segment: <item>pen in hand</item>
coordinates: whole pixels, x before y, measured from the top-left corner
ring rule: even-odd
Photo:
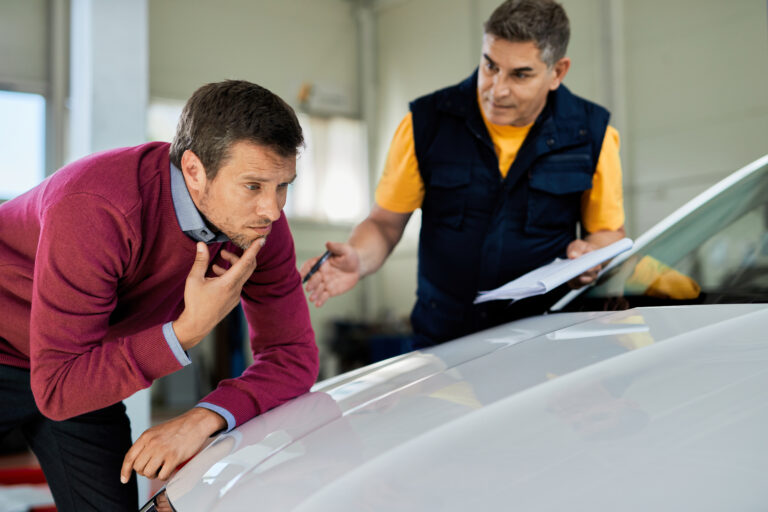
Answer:
[[[310,269],[306,276],[303,278],[302,284],[306,283],[320,268],[323,263],[331,256],[330,250],[326,250],[324,254],[320,258]]]

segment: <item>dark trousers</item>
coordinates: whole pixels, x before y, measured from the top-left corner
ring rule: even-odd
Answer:
[[[132,444],[129,420],[125,412],[125,406],[121,403],[63,421],[53,421],[42,415],[36,406],[30,386],[30,371],[0,364],[0,437],[18,426],[38,459],[50,487],[59,512],[82,511],[114,512],[129,511],[134,512],[139,508],[135,473],[128,484],[120,484],[120,471],[124,456]]]

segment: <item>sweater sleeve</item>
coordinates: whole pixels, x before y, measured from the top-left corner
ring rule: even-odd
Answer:
[[[111,405],[150,385],[153,380],[179,369],[181,365],[166,342],[160,324],[126,335],[109,337],[110,318],[117,304],[117,292],[121,278],[137,253],[140,241],[123,214],[104,199],[94,194],[79,193],[63,197],[45,210],[42,219],[33,277],[30,328],[30,354],[31,386],[37,405],[43,414],[55,420],[61,420]]]
[[[286,401],[306,392],[314,384],[318,371],[318,354],[306,299],[301,286],[301,281],[296,265],[294,244],[284,214],[273,226],[272,231],[257,258],[257,268],[243,289],[242,304],[248,324],[250,341],[254,361],[239,377],[221,381],[216,389],[201,401],[201,405],[213,410],[220,408],[232,415],[235,425],[227,425],[232,428]],[[231,246],[226,249],[238,253],[243,252]]]

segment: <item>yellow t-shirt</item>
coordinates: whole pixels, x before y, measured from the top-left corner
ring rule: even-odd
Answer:
[[[408,113],[401,122],[394,135],[387,158],[383,174],[376,189],[375,198],[377,204],[385,209],[400,213],[409,213],[421,207],[423,201],[425,189],[416,158],[413,134],[412,114]],[[619,134],[615,128],[608,125],[593,179],[593,187],[582,195],[582,217],[584,229],[590,233],[602,230],[615,230],[624,225],[624,216],[621,167],[619,156]],[[505,177],[532,125],[522,127],[498,125],[488,122],[483,113],[483,119],[491,137],[498,158],[500,174]]]

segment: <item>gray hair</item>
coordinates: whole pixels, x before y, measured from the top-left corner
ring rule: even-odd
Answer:
[[[569,20],[562,6],[554,0],[507,0],[495,9],[484,25],[485,33],[513,42],[534,42],[540,51],[541,59],[550,68],[558,61],[565,56],[570,35]]]

